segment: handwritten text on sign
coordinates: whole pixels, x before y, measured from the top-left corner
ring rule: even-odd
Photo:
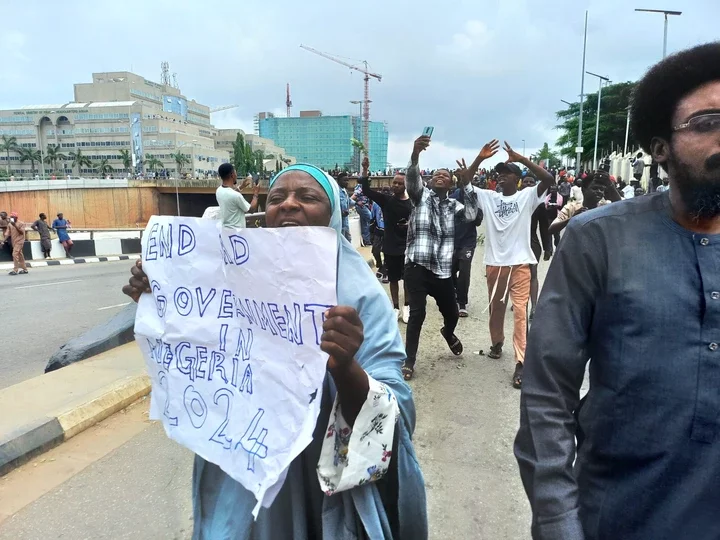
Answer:
[[[150,220],[142,240],[143,267],[149,279],[153,295],[143,295],[139,304],[135,327],[137,341],[144,354],[153,385],[150,417],[161,420],[169,436],[205,459],[216,464],[268,506],[276,494],[288,466],[310,442],[320,407],[327,357],[319,348],[324,312],[336,303],[336,233],[330,229],[302,227],[279,229],[222,229],[216,221],[156,216]]]

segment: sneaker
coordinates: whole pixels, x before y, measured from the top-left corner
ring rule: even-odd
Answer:
[[[17,273],[20,274],[27,274],[29,273],[28,270],[21,270]]]
[[[396,308],[394,308],[395,319],[400,320],[401,316],[401,314],[400,309]]]
[[[410,309],[408,305],[404,305],[402,311],[402,319],[405,324],[407,324],[409,320],[410,314]]]
[[[520,389],[522,385],[523,363],[517,361],[513,377],[512,385],[515,389]]]
[[[389,279],[387,275],[383,275],[382,280],[381,280],[383,284],[387,284],[389,283]]]
[[[376,274],[375,274],[377,279],[382,280],[383,276],[382,272],[378,272],[380,271],[376,272]]]
[[[468,312],[465,305],[459,305],[459,317],[464,318],[468,317]]]
[[[8,274],[8,275],[13,276],[18,275],[18,273],[14,271],[10,271]]]

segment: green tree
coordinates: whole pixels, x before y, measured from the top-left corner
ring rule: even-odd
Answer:
[[[190,163],[190,158],[179,150],[175,153],[169,155],[174,160],[176,164],[177,174],[180,175],[182,174],[182,170],[184,166]]]
[[[78,171],[78,176],[81,176],[80,172],[83,167],[88,168],[92,167],[93,165],[89,157],[82,154],[82,151],[78,149],[78,150],[69,153],[69,157],[72,162],[72,167],[75,168],[76,167]]]
[[[109,163],[108,159],[102,159],[93,166],[98,172],[99,175],[102,176],[113,173],[114,169]]]
[[[35,164],[41,161],[42,157],[40,150],[28,148],[20,148],[16,151],[18,151],[21,164],[29,160],[31,164],[31,170],[33,178],[35,175]]]
[[[239,176],[243,177],[249,174],[258,172],[257,156],[253,151],[251,145],[245,142],[245,140],[242,134],[238,133],[235,141],[232,146],[231,160]]]
[[[265,152],[261,149],[259,149],[254,152],[254,164],[255,172],[262,174],[265,172],[264,162],[265,158]]]
[[[119,151],[120,159],[122,160],[123,166],[125,170],[130,171],[132,166],[132,160],[129,149],[120,149]]]
[[[277,172],[281,171],[282,169],[281,165],[279,160],[276,159],[275,170]]]
[[[545,142],[541,150],[536,154],[531,157],[532,161],[539,163],[544,160],[547,168],[556,168],[562,165],[561,159],[558,157],[557,153],[550,149],[548,144],[549,143]]]
[[[16,137],[9,137],[4,135],[0,137],[0,151],[4,151],[6,154],[6,171],[9,176],[10,168],[10,152],[17,152],[19,147],[18,146]]]
[[[624,82],[603,87],[602,95],[600,120],[598,140],[598,158],[619,148],[621,152],[624,146],[627,118],[627,108],[636,83],[630,82]],[[575,156],[575,148],[577,143],[580,103],[574,103],[566,109],[557,112],[557,118],[561,123],[555,127],[562,132],[556,143],[562,156]],[[583,161],[592,160],[594,149],[598,94],[594,93],[586,96],[583,109],[583,120],[582,145],[584,149],[582,157]],[[637,144],[632,130],[629,135],[629,146]]]
[[[60,151],[60,144],[48,144],[45,155],[45,163],[50,164],[52,168],[52,172],[57,172],[57,161],[65,161],[69,158]]]
[[[164,164],[156,157],[149,154],[145,156],[145,163],[150,171],[154,171],[158,168],[164,168]]]

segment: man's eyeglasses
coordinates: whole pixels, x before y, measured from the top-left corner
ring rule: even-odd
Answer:
[[[720,113],[713,113],[696,116],[690,119],[685,123],[673,127],[673,132],[688,130],[694,133],[703,134],[720,132]]]

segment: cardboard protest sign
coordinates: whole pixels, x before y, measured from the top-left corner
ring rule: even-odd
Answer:
[[[289,464],[310,444],[320,407],[328,356],[319,349],[325,310],[336,304],[337,235],[332,229],[309,227],[274,229],[223,229],[217,221],[155,216],[149,222],[142,241],[143,267],[150,281],[152,293],[141,296],[135,324],[136,339],[143,352],[152,381],[151,418],[161,420],[168,436],[219,467],[255,495],[259,505],[269,506],[282,485]]]

